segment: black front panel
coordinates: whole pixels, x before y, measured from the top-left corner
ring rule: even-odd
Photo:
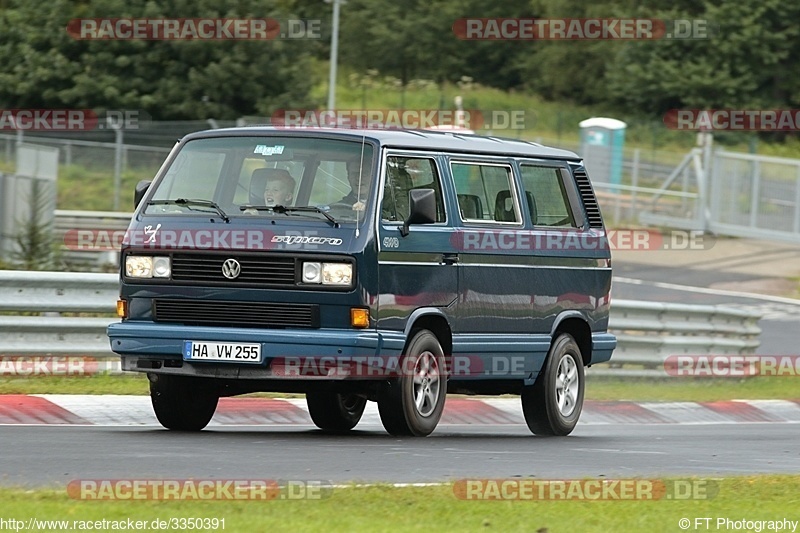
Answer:
[[[195,325],[277,328],[296,327],[318,328],[320,324],[318,305],[308,304],[229,301],[212,301],[181,299],[154,299],[154,318],[156,322],[168,322]]]
[[[295,287],[295,258],[277,256],[265,254],[247,255],[243,254],[185,254],[175,253],[172,258],[172,279],[176,281],[183,281],[207,283],[222,282],[230,284],[239,284],[284,287]],[[223,274],[223,263],[230,258],[237,260],[241,266],[241,273],[233,280],[226,278]]]

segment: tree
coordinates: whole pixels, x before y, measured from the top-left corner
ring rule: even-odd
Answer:
[[[313,53],[320,47],[315,40],[210,41],[77,40],[66,34],[67,23],[74,18],[177,18],[182,17],[259,18],[270,17],[285,19],[291,16],[292,2],[282,2],[282,12],[276,8],[266,9],[260,0],[240,0],[233,4],[216,0],[174,0],[167,5],[141,0],[95,0],[79,3],[68,0],[52,0],[46,9],[26,0],[6,0],[6,7],[0,14],[0,62],[5,66],[0,75],[0,106],[7,108],[89,108],[97,110],[124,109],[143,111],[158,120],[174,120],[215,118],[230,119],[246,114],[267,113],[282,107],[308,107],[311,103],[309,93],[315,79],[312,64]]]
[[[610,98],[619,105],[661,114],[670,108],[763,108],[793,106],[800,102],[799,75],[793,67],[800,48],[800,30],[793,21],[800,15],[800,4],[778,0],[741,0],[737,2],[705,2],[698,5],[698,11],[689,12],[672,9],[659,11],[655,16],[666,19],[703,18],[718,26],[718,33],[706,39],[668,40],[629,44],[608,69],[606,79]]]

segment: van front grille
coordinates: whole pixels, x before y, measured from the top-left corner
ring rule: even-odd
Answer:
[[[319,305],[307,304],[261,302],[221,301],[178,299],[154,299],[154,319],[158,322],[167,322],[194,325],[221,326],[225,327],[300,328],[319,328]]]
[[[172,257],[172,279],[176,281],[184,281],[204,283],[219,283],[254,286],[295,287],[295,258],[262,254],[258,255],[197,253],[187,254],[175,253]],[[223,276],[222,269],[223,263],[228,259],[236,259],[241,266],[241,272],[238,277],[232,280]]]

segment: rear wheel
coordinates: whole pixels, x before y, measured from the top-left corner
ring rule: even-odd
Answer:
[[[366,403],[366,399],[357,395],[326,392],[308,392],[306,396],[309,413],[315,425],[323,430],[331,432],[344,432],[350,430],[356,426],[362,417]]]
[[[184,431],[199,431],[206,427],[210,421],[216,409],[219,397],[217,391],[208,386],[213,385],[208,379],[166,375],[153,375],[150,379],[150,393],[152,405],[157,418],[164,427],[171,430]]]
[[[544,367],[533,386],[524,387],[521,398],[524,417],[529,428],[534,434],[544,436],[565,436],[571,433],[576,425],[581,414],[584,395],[584,371],[582,355],[579,347],[571,335],[562,333],[553,342]]]
[[[419,330],[408,343],[406,353],[403,357],[400,372],[400,376],[388,383],[381,393],[378,402],[379,413],[384,427],[390,434],[398,436],[427,436],[434,430],[441,417],[445,401],[447,385],[443,350],[436,336],[428,330]]]

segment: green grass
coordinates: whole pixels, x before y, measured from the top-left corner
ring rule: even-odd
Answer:
[[[124,395],[149,393],[149,387],[146,375],[139,373],[128,373],[120,375],[101,374],[90,376],[43,376],[21,377],[6,377],[0,378],[0,394],[115,394]]]
[[[586,387],[586,399],[608,401],[612,400],[653,401],[691,401],[706,402],[739,399],[800,399],[800,388],[796,377],[755,377],[743,379],[727,378],[687,378],[639,379],[601,378],[588,376]]]
[[[586,399],[606,401],[700,401],[705,402],[738,399],[800,399],[800,392],[796,378],[788,377],[758,377],[743,379],[666,378],[662,379],[635,379],[599,378],[589,376],[586,387]],[[121,375],[70,376],[5,377],[0,379],[0,394],[102,394],[141,395],[150,393],[145,374],[126,373]],[[258,393],[257,396],[274,397],[283,397],[288,395],[273,393]]]
[[[203,517],[225,519],[225,531],[404,531],[501,531],[552,532],[565,531],[598,532],[679,531],[678,522],[681,518],[705,517],[756,520],[798,519],[800,476],[772,476],[731,477],[718,480],[719,492],[711,499],[683,501],[670,500],[640,501],[483,501],[457,499],[451,486],[393,488],[388,486],[335,489],[326,499],[282,501],[86,501],[69,499],[64,488],[28,490],[14,488],[0,489],[0,500],[3,508],[2,517],[24,520],[30,517],[48,520],[144,520]]]

